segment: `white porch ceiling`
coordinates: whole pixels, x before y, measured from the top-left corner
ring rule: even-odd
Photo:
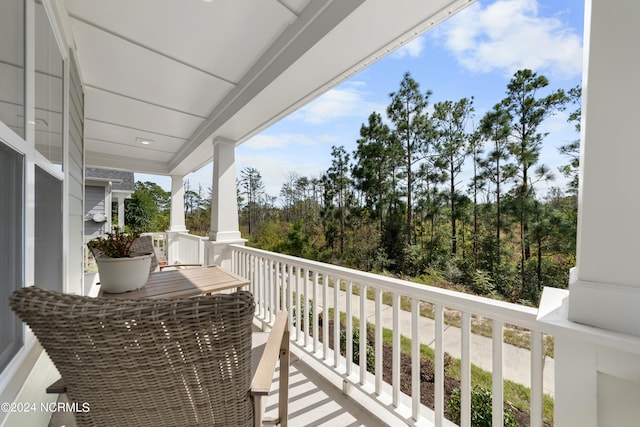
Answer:
[[[85,133],[87,166],[161,174],[187,174],[210,162],[213,156],[212,141],[232,141],[239,144],[465,6],[473,0],[111,0],[65,0],[64,5],[74,41],[85,92]],[[140,139],[152,140],[149,145],[141,145]]]

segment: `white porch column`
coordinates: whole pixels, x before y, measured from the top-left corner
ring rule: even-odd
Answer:
[[[118,226],[120,229],[124,229],[125,223],[125,197],[123,196],[119,196],[117,197],[118,209]]]
[[[590,27],[590,40],[587,40],[585,76],[583,86],[581,175],[580,179],[577,266],[571,286],[569,318],[574,321],[612,330],[640,336],[640,227],[637,222],[640,217],[640,202],[637,176],[638,162],[640,158],[640,139],[638,135],[638,100],[640,96],[640,57],[637,42],[640,38],[640,27],[636,24],[640,13],[640,2],[627,0],[592,0],[591,14],[586,16],[585,31]]]
[[[636,22],[640,12],[640,2],[633,0],[585,0],[585,54],[584,61],[578,231],[577,236],[577,264],[571,273],[569,292],[545,288],[538,317],[555,336],[555,357],[556,377],[555,390],[556,426],[599,426],[636,425],[640,416],[640,281],[640,204],[637,175],[640,147],[637,127],[638,101],[640,97],[640,57],[637,42],[640,38],[640,27]]]
[[[212,189],[212,202],[211,223],[210,240],[215,241],[234,241],[240,239],[236,185],[235,162],[235,145],[233,141],[217,138],[214,142],[213,184]]]
[[[170,212],[170,226],[166,233],[166,242],[165,240],[167,261],[168,265],[184,262],[180,257],[179,238],[179,233],[188,233],[185,223],[184,198],[184,176],[180,175],[172,175],[171,203]]]
[[[216,264],[230,269],[231,260],[228,245],[232,243],[243,243],[239,229],[235,165],[235,142],[222,138],[216,138],[213,142],[214,157],[213,164],[213,173],[211,227],[207,249],[207,264]]]
[[[184,197],[184,176],[180,175],[171,175],[172,183],[170,217],[170,227],[168,231],[173,232],[187,232],[185,224]]]

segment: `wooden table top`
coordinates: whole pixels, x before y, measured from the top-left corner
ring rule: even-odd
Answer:
[[[135,291],[113,294],[100,291],[99,296],[107,298],[133,299],[152,298],[184,298],[213,293],[235,288],[239,290],[243,287],[249,285],[249,281],[237,275],[218,266],[205,266],[155,272],[150,273],[148,281],[144,287]]]

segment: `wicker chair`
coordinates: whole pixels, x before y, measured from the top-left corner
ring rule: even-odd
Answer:
[[[279,424],[287,426],[288,349],[287,312],[278,314],[253,380],[251,376],[251,337],[254,302],[252,294],[245,291],[234,293],[173,300],[120,300],[86,297],[59,293],[35,287],[27,287],[14,292],[10,299],[11,308],[29,325],[62,375],[70,402],[78,404],[80,411],[74,415],[78,426],[256,426],[262,423],[262,397],[269,393],[278,357],[280,362]]]

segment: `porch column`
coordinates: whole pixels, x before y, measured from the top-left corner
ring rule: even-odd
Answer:
[[[172,183],[170,217],[170,227],[168,231],[173,232],[187,232],[185,224],[184,195],[184,176],[180,175],[171,175]]]
[[[569,314],[571,320],[615,331],[640,336],[640,228],[640,206],[637,173],[640,156],[640,139],[638,135],[638,101],[640,97],[640,59],[637,43],[640,38],[640,27],[636,22],[640,12],[640,2],[625,0],[591,0],[591,14],[586,16],[585,31],[590,30],[590,41],[585,50],[586,62],[583,88],[581,173],[580,178],[577,263],[570,287],[571,292]]]
[[[125,225],[125,197],[121,195],[117,197],[118,209],[118,226],[120,229],[124,229]]]
[[[166,249],[166,260],[169,265],[184,262],[181,258],[179,245],[180,243],[179,234],[188,232],[185,224],[184,198],[184,175],[171,175],[172,184],[170,214],[170,226],[166,233],[166,239],[165,243]]]
[[[640,97],[640,58],[637,43],[640,38],[640,27],[636,22],[640,12],[640,2],[628,0],[585,0],[585,21],[579,205],[576,266],[571,272],[569,292],[545,289],[540,308],[539,318],[555,336],[555,422],[557,426],[572,426],[635,425],[640,417],[640,261],[640,203],[637,174],[640,148],[637,126],[638,104]]]
[[[211,226],[209,241],[206,245],[206,263],[220,265],[225,268],[231,269],[231,253],[229,243],[244,243],[239,230],[235,166],[235,142],[227,139],[218,137],[213,142],[214,159],[213,164],[213,172]]]
[[[211,229],[209,237],[211,241],[234,241],[241,238],[239,228],[235,167],[235,142],[221,138],[215,138],[214,143],[213,177],[212,196]]]

